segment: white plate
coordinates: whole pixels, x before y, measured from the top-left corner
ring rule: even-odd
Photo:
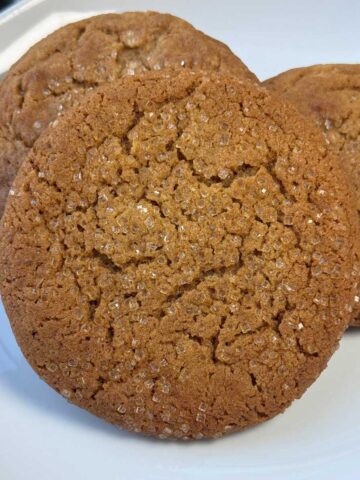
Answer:
[[[348,332],[326,371],[304,396],[282,415],[263,425],[217,441],[192,443],[162,442],[123,432],[69,404],[41,381],[30,369],[17,347],[4,312],[0,309],[0,480],[97,480],[101,479],[168,480],[228,480],[289,479],[344,480],[360,478],[360,330]],[[62,24],[100,10],[155,10],[171,12],[183,17],[211,35],[225,41],[262,79],[291,67],[324,62],[360,62],[359,49],[360,4],[358,0],[304,0],[297,2],[282,0],[217,1],[203,0],[158,0],[150,1],[122,0],[120,9],[118,0],[90,0],[82,1],[39,0],[23,3],[11,11],[11,15],[0,16],[0,72],[5,70],[32,43]]]

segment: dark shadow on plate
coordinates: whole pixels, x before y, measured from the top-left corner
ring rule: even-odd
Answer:
[[[165,441],[160,439],[122,430],[100,419],[86,411],[68,402],[38,377],[23,358],[16,369],[6,372],[0,376],[0,390],[5,391],[6,389],[12,393],[25,404],[32,404],[33,407],[46,412],[49,416],[56,416],[69,423],[76,423],[91,430],[114,437],[122,438],[126,437],[130,441],[138,441],[156,444],[164,446]],[[194,443],[175,440],[165,440],[168,443],[186,446],[194,445]],[[212,442],[214,440],[201,440],[203,444]]]
[[[147,443],[157,444],[162,447],[164,443],[187,447],[195,444],[192,441],[186,442],[174,439],[164,441],[160,439],[126,431],[109,424],[86,411],[68,402],[38,377],[28,364],[24,358],[16,369],[7,372],[0,376],[0,387],[1,391],[5,391],[6,389],[12,393],[25,404],[31,403],[33,407],[45,411],[48,415],[59,417],[63,420],[70,423],[76,423],[91,430],[114,437],[124,438],[125,437],[130,441],[139,441]],[[216,440],[210,439],[204,439],[199,442],[194,442],[198,445],[203,445],[211,443]]]
[[[360,327],[350,327],[345,331],[345,335],[348,336],[348,335],[353,336],[359,336],[359,342],[360,340]]]
[[[16,369],[4,373],[0,378],[0,387],[2,392],[6,389],[14,394],[18,399],[27,404],[31,404],[36,408],[46,412],[52,416],[56,416],[67,422],[76,423],[92,430],[97,430],[105,434],[113,436],[135,436],[132,434],[121,430],[74,405],[69,403],[58,394],[37,376],[24,359]]]

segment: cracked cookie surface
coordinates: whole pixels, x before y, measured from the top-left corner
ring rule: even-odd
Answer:
[[[196,70],[213,70],[227,72],[239,77],[256,78],[238,58],[223,44],[198,31],[186,22],[174,16],[152,12],[139,13],[109,14],[95,17],[65,26],[38,43],[13,66],[0,85],[0,216],[1,216],[9,189],[19,167],[31,146],[48,125],[72,105],[76,105],[84,94],[100,85],[126,75],[132,75],[148,70],[157,70],[167,67],[186,67]]]
[[[332,65],[318,65],[290,70],[264,82],[266,87],[297,107],[300,112],[312,119],[323,132],[328,143],[339,156],[340,162],[349,175],[349,182],[353,183],[358,212],[360,217],[360,69],[360,65],[340,64]],[[356,303],[352,325],[360,327],[360,292],[355,297]]]
[[[295,110],[270,96],[261,86],[219,74],[193,73],[185,70],[178,73],[154,72],[114,82],[87,96],[79,106],[69,111],[36,142],[14,182],[0,227],[0,283],[4,303],[19,345],[37,373],[66,398],[103,418],[127,429],[165,437],[188,438],[216,437],[264,421],[281,412],[317,378],[333,352],[349,320],[357,272],[353,271],[354,258],[352,219],[357,214],[347,195],[346,183],[336,162],[328,155],[320,134],[309,126]]]

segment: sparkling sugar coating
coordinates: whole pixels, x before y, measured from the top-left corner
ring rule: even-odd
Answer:
[[[322,131],[328,145],[338,155],[342,166],[349,175],[348,187],[355,197],[358,213],[358,221],[360,217],[360,70],[360,65],[317,65],[305,68],[292,69],[264,82],[264,85],[297,107],[301,113],[312,119]],[[360,306],[355,296],[355,305],[353,305],[353,317],[351,325],[360,327]],[[354,268],[353,276],[358,277],[358,261]],[[326,193],[319,189],[319,195]]]
[[[12,180],[31,146],[38,137],[49,125],[55,127],[60,117],[70,107],[78,104],[84,94],[103,84],[125,76],[131,76],[149,70],[160,70],[166,67],[189,68],[196,70],[220,71],[232,73],[239,78],[249,78],[256,81],[256,77],[247,68],[224,44],[209,37],[197,30],[188,23],[174,16],[152,12],[108,14],[90,18],[61,28],[31,48],[9,71],[0,84],[0,216],[1,216]],[[168,122],[169,130],[176,128],[175,124]]]
[[[20,347],[40,376],[69,400],[126,429],[166,438],[216,438],[268,419],[281,412],[315,380],[330,358],[349,320],[357,278],[352,275],[354,259],[352,219],[356,214],[347,197],[346,183],[334,159],[328,155],[320,137],[291,107],[282,104],[257,85],[218,74],[195,74],[184,70],[176,74],[153,73],[127,78],[93,92],[77,109],[67,112],[36,143],[18,175],[2,221],[0,235],[0,282],[2,297]]]

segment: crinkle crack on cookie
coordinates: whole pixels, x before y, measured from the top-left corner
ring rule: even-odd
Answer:
[[[283,73],[265,82],[266,87],[294,105],[307,117],[312,119],[323,132],[327,142],[339,157],[340,162],[349,176],[349,189],[353,190],[359,214],[360,215],[360,84],[360,65],[340,64],[336,65],[319,65],[291,70]],[[355,305],[352,323],[353,326],[360,326],[360,291],[355,296]]]
[[[0,84],[0,216],[1,216],[11,183],[27,153],[39,135],[71,106],[76,105],[87,92],[105,83],[111,82],[123,76],[129,76],[149,70],[159,70],[167,67],[190,68],[194,70],[212,70],[230,73],[240,78],[245,77],[256,81],[256,78],[238,58],[223,44],[198,31],[188,23],[174,16],[152,12],[138,13],[109,14],[94,17],[63,27],[35,45],[14,65]]]
[[[295,398],[299,398],[325,367],[349,321],[354,293],[354,232],[352,225],[356,212],[349,199],[346,182],[336,161],[328,154],[316,129],[312,129],[294,109],[281,103],[256,84],[224,75],[184,72],[177,74],[162,72],[124,79],[97,90],[64,116],[38,140],[17,175],[2,221],[0,235],[0,283],[4,303],[18,342],[32,366],[46,382],[72,402],[117,425],[144,434],[187,439],[218,437],[264,421],[283,411]]]

